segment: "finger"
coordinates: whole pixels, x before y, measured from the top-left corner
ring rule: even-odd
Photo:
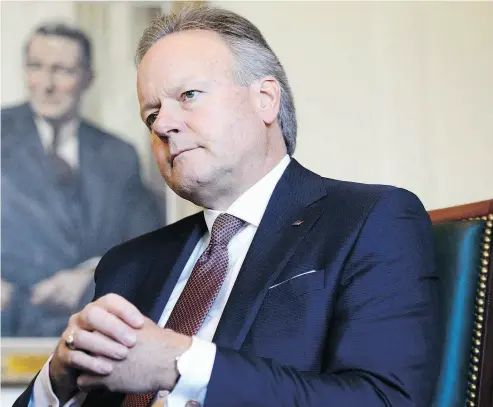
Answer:
[[[104,377],[88,374],[82,373],[84,374],[79,375],[77,379],[77,385],[81,391],[88,391],[95,388],[104,387],[105,385],[105,377]]]
[[[89,331],[97,331],[111,338],[128,347],[133,346],[136,342],[136,335],[133,329],[116,316],[104,309],[94,304],[89,304],[79,315],[78,326],[83,329]]]
[[[51,283],[49,282],[43,282],[35,286],[32,292],[31,301],[34,304],[39,304],[45,302],[50,296],[52,292]]]
[[[63,299],[63,305],[69,309],[73,309],[71,310],[77,309],[79,304],[80,298],[75,296],[69,296]]]
[[[66,296],[62,288],[55,285],[51,285],[42,293],[43,297],[40,297],[40,303],[46,306],[51,307],[54,309],[63,307],[64,309],[66,306]],[[48,294],[45,292],[49,290]]]
[[[39,283],[32,288],[31,293],[31,302],[35,304],[39,303],[40,299],[41,288],[43,285],[43,283]]]
[[[65,290],[66,291],[60,291],[59,295],[56,300],[56,304],[60,306],[66,307],[71,309],[75,307],[76,303],[77,300],[78,302],[78,298],[74,298],[74,297],[69,291]]]
[[[119,343],[96,331],[92,332],[80,329],[73,332],[74,344],[75,348],[87,351],[96,356],[102,356],[117,360],[122,360],[128,355],[128,348],[125,346]]]
[[[132,327],[138,329],[142,327],[144,323],[144,316],[140,312],[134,305],[124,298],[118,295],[111,293],[113,294],[108,294],[96,301],[96,302],[101,304],[107,311],[117,316],[126,323]]]
[[[76,350],[69,350],[67,347],[66,350],[61,352],[61,359],[64,364],[73,368],[100,375],[107,375],[111,373],[113,369],[112,364],[107,360],[102,357],[98,356],[93,356],[86,353],[82,351]]]
[[[68,305],[62,298],[54,298],[54,296],[50,296],[44,303],[43,301],[43,305],[50,307],[54,310],[72,310],[73,308]]]

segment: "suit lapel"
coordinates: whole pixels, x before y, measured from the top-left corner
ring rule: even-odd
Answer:
[[[322,205],[317,205],[317,201],[327,195],[321,178],[300,166],[296,161],[292,161],[276,186],[240,271],[215,334],[214,341],[219,345],[238,350],[241,346],[258,311],[269,286],[275,280],[322,213]],[[301,224],[293,225],[297,220],[303,220]]]
[[[175,236],[171,242],[163,246],[163,250],[167,251],[156,257],[151,267],[151,271],[148,277],[139,290],[137,296],[138,301],[137,306],[141,311],[157,324],[173,290],[182,272],[196,245],[206,230],[206,226],[202,212],[191,217],[188,224]]]
[[[13,170],[9,171],[9,175],[17,178],[22,185],[27,185],[31,184],[41,191],[46,191],[47,168],[44,150],[34,122],[33,113],[28,105],[22,105],[11,122],[2,123],[2,140],[2,168],[10,168],[12,165]],[[43,181],[41,186],[39,181]]]
[[[112,215],[106,211],[111,194],[112,180],[108,179],[106,173],[102,168],[107,168],[108,163],[104,162],[105,158],[101,151],[104,147],[104,143],[101,136],[93,129],[82,121],[78,130],[79,150],[79,170],[81,178],[84,216],[88,220],[86,228],[88,228],[87,233],[97,234],[101,234],[100,226],[105,223],[111,223],[109,217]]]
[[[64,230],[70,229],[71,220],[59,192],[54,186],[52,170],[48,163],[34,120],[34,114],[28,104],[19,107],[18,116],[13,120],[12,127],[4,130],[10,134],[2,136],[2,174],[5,169],[5,176],[11,178],[13,184],[19,187],[19,193],[28,193],[28,199],[33,202],[43,202],[41,206],[46,213],[46,217],[53,220]]]

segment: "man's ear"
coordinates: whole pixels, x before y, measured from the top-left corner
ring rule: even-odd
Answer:
[[[90,68],[85,68],[82,75],[82,82],[81,87],[83,91],[87,90],[92,84],[94,79],[94,71]]]
[[[279,113],[280,105],[281,88],[277,80],[272,75],[259,80],[254,84],[255,98],[255,105],[257,112],[266,125],[270,125],[276,121]]]

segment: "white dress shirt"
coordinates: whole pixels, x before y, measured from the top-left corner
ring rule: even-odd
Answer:
[[[77,169],[79,165],[79,146],[78,135],[79,121],[75,119],[65,123],[60,127],[58,136],[59,138],[56,154],[65,161],[73,169]],[[35,116],[35,124],[42,144],[45,151],[51,152],[54,135],[54,129],[52,125],[42,118]]]
[[[207,388],[215,359],[216,347],[212,340],[227,302],[245,257],[262,218],[275,186],[291,160],[287,154],[271,171],[236,200],[225,212],[235,216],[245,221],[245,226],[233,237],[228,245],[229,262],[227,275],[221,289],[197,334],[193,336],[192,345],[180,358],[177,366],[180,377],[172,392],[167,395],[167,407],[184,407],[188,401],[193,400],[203,404],[206,396]],[[196,262],[209,243],[212,226],[216,218],[224,212],[205,209],[204,214],[207,230],[197,244],[182,272],[176,285],[172,292],[158,323],[161,328],[165,325],[188,280]],[[33,393],[29,407],[37,407],[46,406],[59,407],[59,403],[52,389],[49,377],[49,360],[39,374],[34,385]],[[81,406],[86,396],[85,392],[80,392],[66,403],[63,407],[77,407]],[[163,404],[166,392],[158,392],[151,406],[156,407]]]

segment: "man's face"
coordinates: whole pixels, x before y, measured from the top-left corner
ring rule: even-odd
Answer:
[[[88,86],[90,81],[90,70],[80,64],[83,56],[81,47],[77,41],[65,37],[53,35],[35,35],[30,44],[27,51],[25,68],[31,103],[35,111],[42,117],[48,120],[62,120],[73,117],[77,112],[82,94]]]
[[[229,189],[239,188],[263,166],[268,147],[265,126],[255,107],[257,94],[251,86],[237,86],[232,78],[234,59],[227,45],[214,33],[202,30],[191,30],[165,36],[151,47],[139,65],[137,86],[142,119],[151,130],[152,149],[162,175],[170,187],[179,195],[200,205],[207,206],[213,195],[227,194]]]

